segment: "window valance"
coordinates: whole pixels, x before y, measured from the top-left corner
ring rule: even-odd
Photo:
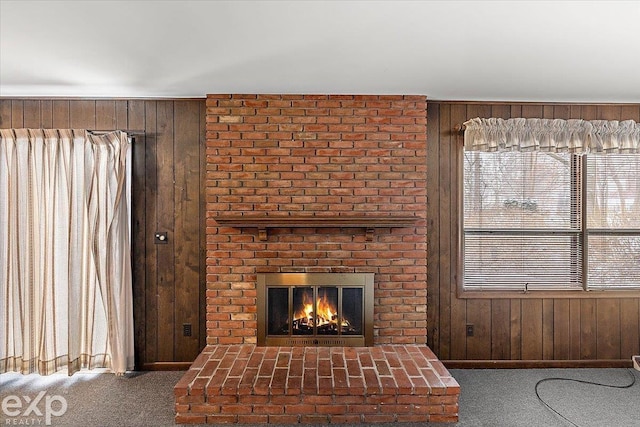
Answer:
[[[465,122],[464,143],[465,150],[490,152],[497,151],[536,151],[585,153],[640,153],[640,124],[632,120],[619,121],[570,119],[514,118],[509,119],[495,118],[475,118]]]

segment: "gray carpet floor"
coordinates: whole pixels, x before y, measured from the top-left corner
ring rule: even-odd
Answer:
[[[490,369],[480,370],[450,370],[461,386],[460,421],[454,426],[521,427],[560,427],[576,425],[582,427],[640,427],[640,381],[632,387],[624,389],[609,388],[567,381],[546,381],[539,386],[539,395],[570,422],[563,419],[546,408],[536,397],[535,384],[543,378],[560,377],[618,385],[629,384],[633,377],[640,377],[640,372],[624,369],[536,369],[520,370],[508,369],[494,370]],[[173,386],[184,372],[135,372],[122,377],[106,374],[77,373],[70,377],[60,374],[43,377],[32,375],[0,374],[0,404],[6,402],[7,408],[0,407],[0,426],[19,425],[46,425],[47,398],[51,409],[51,425],[68,427],[155,426],[173,426]],[[446,426],[452,424],[401,424],[405,426]],[[55,416],[63,410],[60,398],[64,398],[67,407],[63,414]],[[21,412],[21,416],[7,416],[5,409],[12,413]]]

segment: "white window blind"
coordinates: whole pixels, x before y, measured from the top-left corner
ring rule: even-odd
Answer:
[[[467,289],[482,289],[527,290],[551,288],[578,289],[582,287],[582,265],[579,260],[580,216],[578,212],[579,198],[575,191],[578,166],[569,153],[521,152],[465,152],[464,161],[464,284]]]
[[[640,287],[640,155],[631,155],[608,154],[610,155],[590,155],[585,158],[587,175],[587,190],[586,237],[588,250],[587,265],[587,286],[593,289],[609,289],[613,288],[624,289]]]
[[[482,152],[464,152],[463,282],[465,290],[550,290],[625,289],[640,288],[640,155],[581,155],[537,151],[527,152],[514,151]]]

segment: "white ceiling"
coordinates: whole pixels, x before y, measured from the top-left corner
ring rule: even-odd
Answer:
[[[423,94],[430,99],[451,100],[577,102],[640,102],[640,1],[214,1],[26,1],[0,0],[0,96],[156,97],[202,97],[209,93]]]

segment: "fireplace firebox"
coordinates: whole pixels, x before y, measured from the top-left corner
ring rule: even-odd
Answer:
[[[373,346],[373,273],[266,273],[257,275],[257,328],[257,344],[263,346]]]

